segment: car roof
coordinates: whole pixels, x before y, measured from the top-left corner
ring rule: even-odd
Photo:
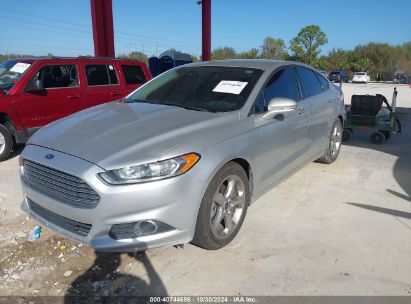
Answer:
[[[116,58],[106,57],[37,57],[33,57],[31,58],[12,58],[8,60],[11,61],[18,61],[22,62],[31,63],[38,61],[43,61],[64,60],[71,60],[82,61],[98,60],[119,61],[126,61],[137,62],[141,63],[143,62],[137,60],[131,59]]]
[[[298,62],[281,60],[261,59],[228,59],[226,60],[220,60],[210,61],[198,62],[185,65],[183,66],[219,66],[236,67],[253,68],[267,70],[271,70],[286,65],[294,64],[296,65],[307,66],[303,64]]]

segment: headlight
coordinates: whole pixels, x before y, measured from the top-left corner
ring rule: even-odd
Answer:
[[[99,174],[105,181],[111,184],[125,184],[138,183],[162,179],[183,174],[192,168],[197,163],[200,157],[197,153],[190,153],[170,159],[156,162],[126,167],[118,169],[107,171]]]

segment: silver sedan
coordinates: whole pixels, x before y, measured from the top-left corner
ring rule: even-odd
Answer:
[[[237,234],[245,218],[248,206],[285,178],[306,164],[315,160],[330,164],[337,158],[341,147],[342,124],[345,114],[342,92],[311,66],[293,62],[268,60],[228,60],[185,65],[169,71],[155,78],[122,100],[96,106],[55,122],[43,128],[32,137],[20,157],[20,171],[24,194],[22,209],[40,222],[61,234],[103,251],[132,251],[161,246],[191,242],[205,249],[218,249],[228,244]]]

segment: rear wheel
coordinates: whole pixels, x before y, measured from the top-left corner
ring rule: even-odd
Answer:
[[[205,249],[212,250],[221,248],[231,242],[238,232],[244,220],[246,214],[250,199],[249,187],[247,175],[243,168],[236,163],[230,162],[225,165],[215,176],[210,183],[203,198],[198,214],[195,234],[192,243]]]
[[[323,156],[317,160],[317,161],[321,163],[330,164],[336,160],[338,156],[341,146],[342,139],[342,135],[343,131],[341,122],[338,118],[334,124],[331,130],[330,134],[328,138],[328,142]]]
[[[370,141],[375,144],[382,144],[384,143],[386,139],[384,134],[381,132],[380,131],[372,133],[370,137]]]
[[[6,160],[12,150],[13,142],[13,141],[10,133],[7,128],[2,125],[0,125],[0,161]]]

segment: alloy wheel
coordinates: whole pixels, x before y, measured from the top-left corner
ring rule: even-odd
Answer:
[[[224,180],[217,189],[212,202],[210,217],[211,225],[211,229],[215,237],[220,239],[224,239],[231,235],[239,223],[243,213],[246,202],[246,198],[245,187],[240,177],[236,175],[231,175],[224,179]]]
[[[331,154],[333,158],[337,156],[340,149],[342,140],[342,129],[340,124],[336,124],[331,135],[330,142]]]
[[[6,145],[5,137],[0,133],[0,154],[3,153],[4,150]]]

